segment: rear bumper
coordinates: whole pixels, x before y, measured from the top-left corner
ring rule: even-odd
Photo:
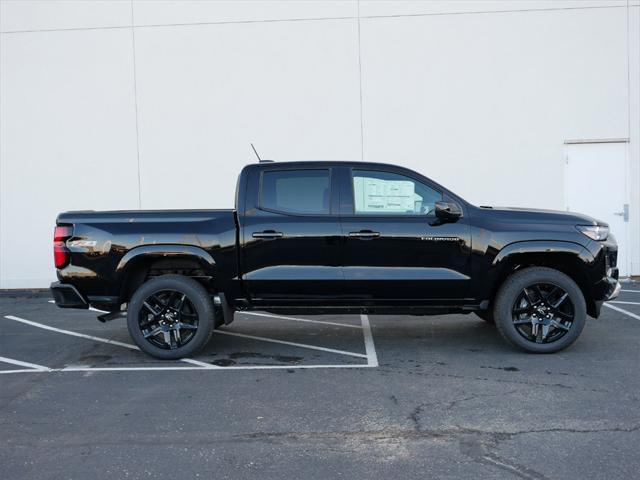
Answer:
[[[82,295],[77,290],[73,285],[61,283],[62,282],[55,282],[50,285],[51,292],[57,306],[61,308],[74,308],[87,309],[89,305]]]

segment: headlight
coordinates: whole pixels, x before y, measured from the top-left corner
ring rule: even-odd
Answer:
[[[577,225],[576,229],[593,240],[597,241],[601,241],[606,240],[609,234],[609,227],[600,225],[594,226]]]

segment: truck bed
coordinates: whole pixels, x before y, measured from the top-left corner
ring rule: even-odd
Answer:
[[[131,279],[130,271],[140,266],[140,262],[148,262],[151,269],[154,265],[172,263],[186,269],[197,269],[201,275],[215,277],[221,288],[233,289],[228,282],[238,277],[236,243],[236,215],[233,209],[216,210],[74,211],[60,213],[57,218],[57,225],[69,225],[73,227],[72,236],[65,242],[71,254],[69,265],[57,271],[59,281],[92,292],[86,300],[107,310],[118,309],[124,291],[142,279]],[[178,257],[190,259],[176,263]]]

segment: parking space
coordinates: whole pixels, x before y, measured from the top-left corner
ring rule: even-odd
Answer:
[[[144,355],[132,346],[123,319],[103,324],[95,321],[96,312],[58,309],[44,297],[0,298],[0,454],[5,478],[84,478],[96,471],[119,478],[267,478],[298,477],[303,470],[306,478],[350,477],[521,478],[632,478],[640,467],[636,446],[640,440],[640,285],[628,283],[617,301],[607,304],[600,319],[590,320],[575,346],[555,355],[530,355],[513,350],[500,339],[494,327],[471,315],[424,317],[394,316],[281,316],[258,312],[239,314],[235,323],[219,330],[201,355],[181,361],[163,362]]]
[[[181,369],[219,369],[236,370],[240,369],[319,368],[354,368],[378,366],[368,316],[348,316],[337,321],[332,317],[305,317],[285,316],[259,312],[238,313],[236,322],[216,331],[213,339],[199,356],[174,362],[158,361],[142,353],[131,341],[122,320],[102,324],[94,321],[99,311],[65,310],[56,308],[51,301],[37,300],[16,305],[22,315],[4,315],[2,363],[12,366],[0,373],[17,373],[15,367],[21,366],[20,373],[30,373],[23,357],[30,358],[32,373],[44,370],[52,372],[152,369],[168,370]]]
[[[605,305],[608,307],[622,313],[626,313],[640,321],[640,288],[634,284],[625,284],[618,298]]]

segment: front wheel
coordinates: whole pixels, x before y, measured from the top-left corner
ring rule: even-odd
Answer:
[[[201,350],[210,339],[214,328],[214,306],[210,296],[203,286],[193,279],[178,275],[165,275],[149,280],[135,292],[129,303],[127,322],[130,335],[138,347],[146,353],[160,359],[178,359],[191,356]]]
[[[576,341],[586,324],[586,303],[581,290],[573,280],[562,272],[547,267],[529,267],[515,273],[505,281],[497,295],[494,308],[494,316],[497,328],[503,337],[512,344],[526,351],[534,353],[552,353],[566,348]]]

